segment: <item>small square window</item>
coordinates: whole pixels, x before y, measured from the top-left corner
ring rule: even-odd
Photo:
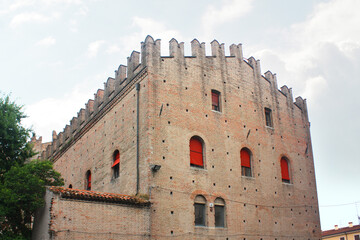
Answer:
[[[241,169],[242,172],[242,176],[251,177],[252,177],[251,168],[250,167],[246,167],[242,166]]]
[[[272,113],[271,109],[267,108],[265,108],[265,114],[266,126],[271,127],[273,127],[272,118]]]
[[[212,99],[212,110],[219,111],[220,111],[220,92],[216,91],[217,90],[213,90],[211,91]]]

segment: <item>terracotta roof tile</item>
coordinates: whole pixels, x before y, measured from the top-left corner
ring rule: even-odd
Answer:
[[[332,235],[339,234],[347,232],[360,231],[360,225],[355,225],[352,227],[348,227],[338,228],[337,230],[333,229],[324,231],[322,231],[322,236],[325,237],[323,236],[328,236]]]
[[[151,203],[147,200],[133,196],[126,195],[120,194],[110,193],[91,191],[76,189],[60,187],[53,186],[48,189],[51,191],[58,194],[63,198],[83,200],[94,201],[106,202],[126,204],[132,205],[145,206],[149,206],[150,204]]]

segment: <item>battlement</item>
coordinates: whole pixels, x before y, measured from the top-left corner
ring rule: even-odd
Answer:
[[[287,99],[288,104],[294,104],[303,112],[307,120],[307,112],[306,101],[297,96],[295,104],[293,100],[292,89],[284,85],[278,91],[276,75],[269,71],[265,72],[262,76],[261,71],[260,60],[256,60],[253,56],[247,59],[243,57],[242,44],[234,44],[230,45],[230,56],[225,56],[225,45],[214,40],[210,43],[211,51],[211,56],[206,56],[206,44],[195,39],[191,41],[191,56],[184,56],[184,42],[179,42],[174,38],[169,41],[169,56],[162,56],[160,48],[161,39],[154,40],[151,36],[147,36],[144,42],[141,43],[141,52],[133,51],[127,59],[127,66],[121,64],[116,71],[114,78],[109,77],[104,84],[104,89],[98,89],[94,95],[94,99],[89,99],[84,108],[80,109],[76,116],[71,119],[69,124],[65,126],[64,130],[57,134],[53,130],[52,142],[46,148],[42,154],[42,158],[52,158],[68,146],[77,134],[81,134],[81,131],[105,108],[112,104],[117,97],[124,93],[124,90],[128,84],[134,81],[139,73],[146,69],[146,71],[151,71],[155,72],[165,58],[171,58],[180,63],[184,63],[186,58],[195,58],[203,62],[207,58],[213,58],[214,67],[224,65],[229,58],[234,59],[241,65],[244,64],[250,66],[253,70],[255,78],[259,81],[267,81],[274,92],[280,91]]]

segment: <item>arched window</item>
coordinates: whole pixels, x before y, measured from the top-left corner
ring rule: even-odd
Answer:
[[[245,148],[243,148],[240,153],[241,163],[241,168],[242,176],[252,177],[251,161],[251,157],[252,155],[249,149]]]
[[[225,201],[221,198],[216,198],[214,203],[215,213],[215,227],[225,227]]]
[[[71,183],[68,188],[72,189],[73,188]]]
[[[86,173],[86,190],[91,190],[91,172],[89,169]]]
[[[195,223],[195,226],[206,226],[206,199],[201,195],[197,195],[194,202]]]
[[[204,168],[203,146],[203,140],[199,137],[195,136],[190,139],[190,144],[189,142],[190,148],[190,165],[196,167]]]
[[[287,159],[284,157],[282,157],[281,160],[281,168],[282,182],[289,183],[290,183],[289,167],[289,163]]]
[[[113,161],[112,168],[113,178],[117,178],[119,177],[120,163],[120,154],[118,150],[116,150],[113,154]]]

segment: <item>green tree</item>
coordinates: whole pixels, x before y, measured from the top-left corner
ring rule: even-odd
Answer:
[[[9,96],[0,99],[0,239],[31,239],[31,223],[36,209],[40,207],[44,204],[43,196],[47,185],[60,186],[64,184],[60,174],[53,169],[53,164],[49,161],[45,161],[33,160],[26,164],[25,161],[35,155],[31,145],[28,141],[31,130],[25,128],[21,125],[21,121],[25,116],[21,109],[22,107],[17,105],[13,102],[11,102]]]

